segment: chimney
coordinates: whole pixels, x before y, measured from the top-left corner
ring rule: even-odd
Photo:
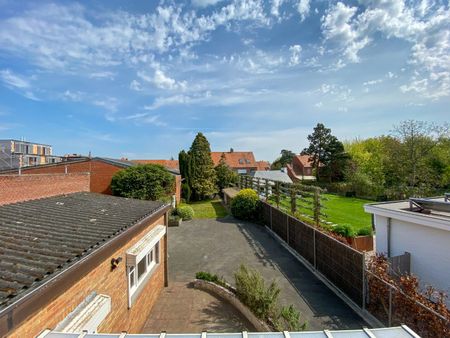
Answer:
[[[230,148],[230,153],[233,153],[234,151],[234,149],[232,148]]]

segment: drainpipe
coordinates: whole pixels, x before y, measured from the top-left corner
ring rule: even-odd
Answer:
[[[387,219],[387,257],[391,257],[391,219],[389,216]]]

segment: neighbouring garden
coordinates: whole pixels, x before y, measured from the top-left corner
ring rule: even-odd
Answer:
[[[349,225],[356,233],[361,229],[371,230],[371,218],[370,214],[366,213],[363,208],[364,204],[374,202],[370,200],[352,197],[348,197],[332,194],[325,193],[321,195],[321,202],[323,207],[322,212],[324,214],[323,219],[334,224],[341,225]],[[304,204],[299,200],[297,202],[297,207],[298,213],[307,215],[313,217],[313,210],[308,208],[304,208]],[[280,202],[280,207],[288,211],[291,207],[291,203],[289,197],[281,197]],[[272,203],[274,203],[274,199],[273,197],[268,200]]]

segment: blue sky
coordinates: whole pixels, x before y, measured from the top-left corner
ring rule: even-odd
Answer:
[[[0,0],[0,138],[20,138],[54,145],[54,153],[89,153],[99,156],[139,158],[168,158],[189,147],[196,133],[201,130],[208,137],[213,150],[253,150],[258,160],[274,160],[282,148],[300,152],[306,145],[306,137],[318,121],[324,123],[341,139],[363,138],[388,133],[393,124],[408,119],[442,122],[450,120],[450,13],[448,1],[330,1],[286,0],[263,1],[251,0],[219,1],[215,0],[169,1],[24,1]]]

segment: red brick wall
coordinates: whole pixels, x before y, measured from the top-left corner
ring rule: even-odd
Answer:
[[[67,173],[90,172],[91,176],[90,183],[90,191],[100,193],[111,194],[110,184],[112,176],[118,171],[122,169],[118,167],[98,160],[90,160],[88,161],[70,163],[70,162],[56,165],[52,165],[41,167],[28,168],[21,170],[25,174],[54,173],[65,173],[67,167]]]
[[[18,202],[28,200],[58,195],[90,190],[90,177],[89,173],[74,173],[72,174],[55,174],[25,175],[0,175],[0,205]]]
[[[127,280],[125,260],[127,250],[138,241],[150,230],[158,224],[164,224],[164,216],[157,221],[151,224],[97,267],[91,271],[75,284],[45,307],[31,317],[7,337],[16,338],[34,337],[47,328],[52,329],[60,322],[93,291],[110,296],[111,300],[111,311],[97,330],[103,333],[117,333],[123,331],[130,333],[139,333],[143,326],[164,285],[165,252],[164,251],[167,235],[163,237],[160,245],[161,251],[161,260],[159,265],[132,307],[128,310]],[[111,271],[111,259],[113,258],[122,257],[123,259],[115,270]]]
[[[123,169],[121,168],[95,159],[88,161],[70,163],[70,162],[56,165],[52,165],[41,167],[35,167],[22,169],[23,174],[61,173],[65,173],[67,167],[67,173],[90,172],[90,191],[93,192],[107,194],[112,194],[110,187],[112,176],[118,171]],[[181,176],[177,175],[176,178],[176,190],[175,192],[178,203],[181,198]]]

